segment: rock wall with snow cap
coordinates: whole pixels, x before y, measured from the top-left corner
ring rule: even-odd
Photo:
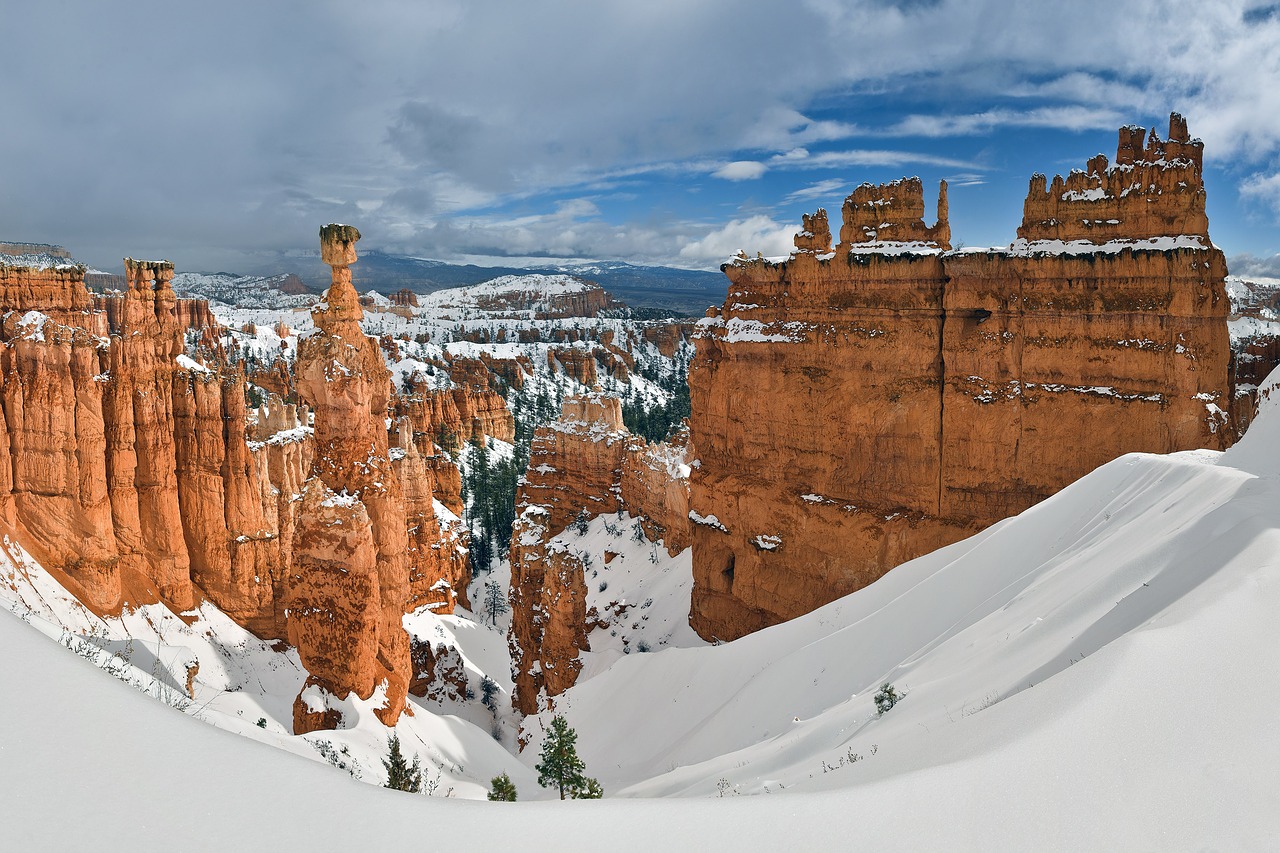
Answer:
[[[822,252],[823,217],[807,217],[794,254],[780,263],[741,255],[722,267],[730,281],[728,299],[699,323],[689,380],[692,400],[690,508],[694,554],[693,626],[705,638],[731,639],[802,614],[872,582],[895,565],[970,534],[1047,497],[1095,467],[1126,452],[1224,448],[1231,440],[1225,260],[1208,240],[1199,170],[1201,147],[1175,115],[1172,140],[1136,145],[1133,131],[1122,131],[1120,163],[1109,169],[1101,157],[1062,184],[1054,210],[1080,213],[1089,205],[1119,204],[1128,224],[1099,230],[1055,230],[1053,210],[1041,215],[1034,186],[1020,239],[1007,249],[947,251],[945,187],[937,227],[925,228],[918,180],[858,188],[845,203],[841,242],[833,253]]]

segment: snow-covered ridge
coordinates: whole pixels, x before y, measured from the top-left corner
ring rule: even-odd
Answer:
[[[289,274],[270,276],[235,275],[227,273],[201,273],[185,272],[175,274],[171,285],[179,296],[205,299],[214,304],[253,309],[276,309],[308,306],[316,301],[315,297],[306,293],[285,293],[279,288],[293,284],[296,288],[297,280]]]
[[[1060,240],[1040,240],[1030,241],[1023,239],[1016,240],[1006,249],[983,250],[1016,256],[1055,255],[1115,254],[1125,251],[1167,251],[1179,249],[1190,249],[1203,250],[1213,248],[1210,242],[1198,235],[1180,235],[1155,237],[1146,239],[1118,239],[1099,244],[1083,240],[1066,241]]]
[[[437,314],[444,314],[473,311],[508,313],[515,312],[533,314],[554,309],[558,300],[571,296],[600,290],[598,285],[570,275],[558,274],[531,274],[527,275],[507,275],[474,285],[445,289],[417,297],[419,311]]]

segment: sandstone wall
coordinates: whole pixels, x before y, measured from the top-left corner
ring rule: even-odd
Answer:
[[[692,625],[706,638],[730,639],[803,613],[866,585],[900,562],[935,549],[1035,503],[1107,460],[1129,451],[1164,452],[1229,444],[1225,267],[1221,253],[1206,240],[1197,146],[1174,117],[1175,141],[1135,148],[1130,131],[1122,131],[1120,164],[1109,168],[1096,157],[1087,172],[1054,183],[1058,207],[1046,214],[1043,191],[1033,180],[1021,241],[1007,250],[948,252],[944,188],[937,226],[925,227],[919,181],[859,187],[845,204],[840,246],[832,253],[824,212],[807,217],[791,260],[776,264],[742,255],[724,269],[731,283],[724,307],[699,323],[690,375],[694,584]],[[1135,173],[1150,181],[1142,205],[1113,196]],[[1104,227],[1045,224],[1067,211],[1080,222],[1102,217]],[[1044,238],[1092,241],[1071,248]]]
[[[513,704],[523,714],[535,713],[543,697],[555,697],[573,685],[580,670],[579,652],[589,650],[584,569],[576,553],[553,540],[582,511],[592,516],[625,510],[640,517],[651,540],[664,537],[672,555],[687,546],[689,538],[687,476],[683,446],[651,445],[628,432],[623,425],[620,399],[595,392],[565,399],[560,419],[550,427],[539,429],[532,442],[529,465],[517,495],[517,515],[510,548],[512,621],[508,637],[515,685]]]

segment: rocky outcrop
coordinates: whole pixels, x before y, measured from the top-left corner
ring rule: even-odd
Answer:
[[[176,298],[174,305],[174,319],[181,330],[217,330],[220,326],[210,309],[208,301],[204,299]],[[123,291],[91,294],[93,312],[105,313],[107,329],[110,334],[120,334],[127,297]]]
[[[574,348],[550,348],[547,353],[548,367],[553,371],[558,370],[576,381],[588,387],[593,387],[599,383],[596,360],[589,350]]]
[[[581,667],[579,653],[589,649],[584,568],[578,553],[554,539],[581,513],[592,516],[627,510],[634,515],[649,514],[641,521],[651,538],[667,537],[668,550],[676,554],[688,541],[687,467],[683,462],[684,448],[647,444],[624,429],[620,399],[596,392],[565,399],[559,421],[534,433],[527,472],[517,494],[517,515],[510,548],[512,621],[508,637],[513,664],[514,705],[522,714],[536,713],[540,703],[567,690],[575,682]]]
[[[381,715],[393,723],[412,673],[400,615],[421,603],[449,613],[469,582],[464,530],[432,497],[441,474],[413,446],[411,425],[404,421],[400,446],[389,448],[386,423],[390,377],[377,343],[360,333],[346,250],[354,231],[335,230],[325,248],[337,271],[329,302],[315,312],[320,333],[305,341],[299,361],[299,390],[316,414],[274,396],[251,418],[246,409],[246,382],[240,368],[228,363],[214,335],[186,336],[186,327],[212,323],[206,301],[175,298],[172,263],[126,259],[126,290],[94,300],[84,287],[82,266],[52,264],[34,267],[0,266],[0,404],[0,525],[30,550],[92,609],[103,614],[160,599],[179,612],[207,599],[261,637],[292,637],[312,676],[296,707],[299,730],[340,722],[325,697],[387,692]],[[460,510],[456,467],[444,487]]]
[[[116,542],[122,564],[139,571],[155,583],[162,597],[178,610],[190,608],[195,602],[183,529],[177,481],[173,393],[177,356],[182,354],[181,334],[174,312],[176,297],[170,286],[174,266],[166,261],[137,261],[126,258],[127,285],[118,334],[109,349],[111,381],[106,384],[103,402],[105,418],[108,483]]]
[[[923,221],[924,211],[923,189],[920,179],[912,177],[882,185],[862,184],[844,202],[838,255],[845,254],[855,247],[887,243],[921,243],[943,249],[950,249],[950,235],[946,181],[941,182],[937,207],[938,219],[934,226],[925,226]],[[797,253],[829,253],[830,239],[825,210],[819,210],[813,217],[805,219],[802,232],[795,238]]]
[[[393,307],[416,307],[419,305],[417,294],[410,290],[402,288],[389,296],[390,301]]]
[[[360,330],[362,311],[350,276],[359,232],[349,226],[327,226],[321,230],[322,259],[333,268],[333,284],[312,312],[318,332],[300,341],[296,369],[298,395],[314,410],[315,448],[294,536],[293,553],[295,564],[287,585],[288,632],[310,677],[294,705],[294,731],[301,734],[332,722],[326,696],[344,699],[352,692],[368,700],[379,687],[386,697],[377,713],[384,723],[392,725],[403,709],[411,674],[408,636],[400,622],[409,596],[409,568],[404,495],[396,472],[392,470],[384,419],[388,404],[389,374],[376,342]]]
[[[470,570],[465,539],[459,519],[442,504],[436,505],[434,477],[426,459],[421,455],[414,440],[412,423],[408,417],[400,419],[396,425],[390,455],[393,468],[403,485],[408,538],[409,573],[409,598],[405,609],[408,613],[425,606],[438,613],[452,613],[457,603],[470,608],[466,589],[470,581]]]
[[[1103,242],[1118,239],[1143,239],[1165,236],[1194,235],[1208,240],[1208,222],[1205,210],[1206,197],[1202,178],[1203,142],[1189,137],[1186,120],[1176,113],[1170,116],[1169,139],[1162,140],[1153,127],[1149,132],[1138,126],[1121,127],[1115,165],[1109,165],[1106,157],[1100,154],[1088,161],[1086,170],[1074,170],[1065,178],[1057,175],[1050,183],[1042,173],[1032,177],[1018,238],[1032,241],[1050,240]]]
[[[688,340],[694,332],[694,324],[691,320],[687,322],[672,322],[650,323],[646,324],[641,331],[642,339],[655,345],[664,357],[669,358],[674,357],[682,341]],[[830,243],[828,230],[828,239],[824,245],[829,248]],[[825,220],[825,210],[823,216]]]
[[[119,549],[116,540],[109,492],[103,398],[110,377],[104,370],[103,340],[77,326],[61,324],[41,314],[19,314],[16,308],[4,317],[2,358],[4,428],[0,437],[0,514],[15,527],[19,539],[48,569],[64,572],[76,585],[76,591],[87,606],[102,613],[118,607],[122,596]],[[78,278],[68,278],[66,286],[84,288]]]
[[[918,181],[859,187],[845,204],[840,246],[830,253],[823,215],[807,219],[792,259],[778,264],[742,257],[724,268],[731,284],[724,307],[699,323],[696,357],[690,371],[694,580],[692,624],[706,638],[730,639],[803,613],[866,585],[894,566],[1032,505],[1107,460],[1129,451],[1163,452],[1228,444],[1225,268],[1221,253],[1203,238],[1198,159],[1175,118],[1175,143],[1150,143],[1139,160],[1129,131],[1123,131],[1117,166],[1091,160],[1090,172],[1063,182],[1058,198],[1079,219],[1126,217],[1104,228],[1051,230],[1039,186],[1033,181],[1020,241],[1007,250],[948,252],[944,188],[937,226],[925,227]],[[1150,179],[1141,216],[1111,197],[1137,173]],[[1169,187],[1163,168],[1193,189],[1171,202],[1149,187]]]
[[[669,555],[673,556],[691,546],[691,524],[689,516],[689,468],[687,454],[688,429],[682,426],[664,443],[649,443],[633,435],[624,455],[619,482],[620,497],[623,507],[633,516],[638,518],[650,541],[662,541]]]

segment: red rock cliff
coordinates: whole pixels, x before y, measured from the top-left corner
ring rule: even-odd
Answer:
[[[1226,446],[1227,346],[1223,255],[1205,240],[1198,151],[1175,117],[1175,141],[1142,148],[1144,157],[1166,156],[1165,164],[1127,152],[1123,130],[1121,163],[1109,170],[1094,160],[1091,173],[1103,192],[1060,199],[1080,221],[1102,218],[1107,228],[1042,229],[1040,188],[1033,182],[1021,241],[1008,250],[946,253],[945,193],[937,226],[925,228],[918,181],[858,188],[845,205],[841,245],[830,256],[821,215],[807,221],[792,259],[779,265],[743,257],[724,268],[732,284],[724,308],[700,322],[691,372],[693,470],[691,480],[695,587],[691,623],[703,636],[730,639],[811,610],[871,582],[896,564],[963,537],[1046,497],[1096,466],[1125,452]],[[1137,213],[1111,195],[1134,170],[1150,170],[1147,200]],[[1172,181],[1200,189],[1188,192],[1158,193]],[[1075,245],[1037,241],[1048,236],[1083,240]],[[878,209],[892,229],[871,227]]]
[[[579,652],[589,649],[584,570],[577,553],[552,541],[582,510],[591,516],[626,510],[640,519],[651,539],[665,537],[668,551],[673,554],[687,546],[689,537],[687,475],[682,445],[648,444],[623,427],[620,399],[595,392],[565,399],[559,421],[535,432],[528,469],[517,494],[517,514],[510,550],[512,571],[511,592],[512,621],[509,636],[515,686],[513,704],[522,714],[536,713],[541,697],[555,697],[573,685],[580,670]]]

